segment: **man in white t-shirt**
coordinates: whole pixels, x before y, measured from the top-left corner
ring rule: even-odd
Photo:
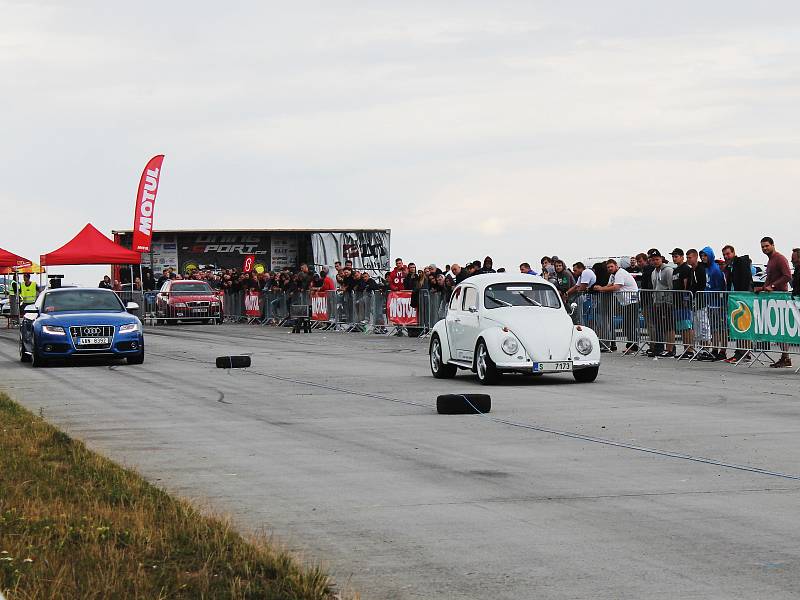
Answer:
[[[638,303],[638,286],[632,275],[624,269],[619,267],[617,261],[609,258],[606,264],[610,276],[608,285],[594,287],[596,291],[613,293],[616,303],[611,302],[611,328],[613,332],[613,318],[618,309],[621,313],[623,334],[626,342],[626,354],[638,352],[638,322],[639,318]]]
[[[576,279],[576,283],[566,291],[566,296],[569,301],[574,297],[579,306],[579,313],[571,315],[575,324],[588,324],[593,316],[593,309],[592,296],[588,292],[596,283],[597,279],[595,273],[591,269],[587,269],[582,262],[578,262],[573,265],[573,272]]]

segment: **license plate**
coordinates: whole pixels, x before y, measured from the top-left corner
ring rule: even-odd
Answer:
[[[83,337],[78,339],[78,345],[106,345],[110,343],[110,338],[106,337]]]
[[[203,308],[200,308],[196,309],[192,309],[194,313],[199,313],[204,314],[208,312],[208,309]]]
[[[559,372],[572,371],[572,361],[561,361],[559,362],[537,362],[533,363],[533,372]]]

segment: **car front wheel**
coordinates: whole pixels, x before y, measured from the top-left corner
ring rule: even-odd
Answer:
[[[429,352],[430,358],[430,363],[432,375],[436,378],[443,379],[447,379],[455,377],[457,370],[457,366],[443,363],[441,341],[438,335],[434,334],[431,343]]]
[[[47,366],[47,361],[40,354],[37,347],[37,343],[35,338],[33,338],[31,344],[31,359],[32,367],[37,368],[43,367]]]
[[[482,385],[490,385],[496,383],[499,378],[499,372],[495,364],[490,357],[487,346],[482,339],[478,345],[476,353],[476,370],[478,379]]]
[[[590,367],[573,371],[574,378],[577,382],[584,383],[594,382],[598,375],[599,371],[599,366]]]
[[[25,351],[23,341],[20,335],[19,345],[19,349],[20,361],[24,363],[32,361],[30,355]]]
[[[145,356],[143,349],[140,353],[134,356],[130,356],[126,358],[128,365],[132,365],[143,364]]]

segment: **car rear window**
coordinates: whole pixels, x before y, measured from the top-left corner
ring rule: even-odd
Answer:
[[[487,309],[491,309],[512,306],[536,306],[550,308],[561,308],[560,298],[554,289],[547,285],[537,283],[525,282],[523,283],[504,283],[491,285],[485,289],[484,304]]]

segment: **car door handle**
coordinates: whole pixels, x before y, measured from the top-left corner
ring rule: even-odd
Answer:
[[[455,317],[454,322],[459,323],[461,322],[461,319],[457,318],[456,319]]]

